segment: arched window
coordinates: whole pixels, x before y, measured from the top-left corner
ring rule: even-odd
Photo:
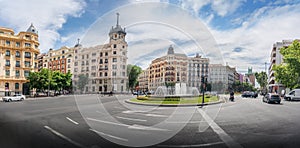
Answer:
[[[15,83],[15,89],[19,89],[19,83]]]

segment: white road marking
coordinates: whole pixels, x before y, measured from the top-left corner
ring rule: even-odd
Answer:
[[[124,111],[121,113],[132,114],[137,114],[146,116],[151,117],[169,117],[165,115],[156,114],[152,114],[148,113],[149,114],[142,114],[148,112],[146,111],[136,111],[126,110],[128,111]]]
[[[179,123],[177,124],[184,123],[197,123],[206,122],[204,121],[166,121],[166,123],[172,123],[176,124]]]
[[[155,128],[156,127],[151,127],[140,125],[134,124],[134,125],[127,127],[130,129],[145,130],[151,131],[149,130],[156,131],[171,131],[167,129]]]
[[[238,148],[242,148],[242,146],[233,140],[227,133],[212,120],[204,111],[198,108],[198,111],[210,126],[214,131],[214,132],[218,134],[221,140],[224,141],[227,146],[231,148],[231,147]]]
[[[116,125],[120,126],[129,127],[130,125],[119,123],[118,123],[107,121],[100,120],[91,118],[85,118],[88,120],[99,122],[109,124]]]
[[[116,106],[113,107],[116,109],[124,109],[124,107]]]
[[[216,145],[222,144],[225,142],[215,142],[213,143],[209,143],[201,144],[187,145],[158,145],[158,147],[171,147],[176,148],[179,147],[177,148],[192,147],[207,147],[211,146],[209,147]]]
[[[135,121],[146,122],[148,120],[138,119],[130,118],[124,117],[116,116],[116,118],[128,120]]]
[[[71,139],[56,131],[50,127],[48,126],[44,126],[44,128],[45,128],[54,134],[63,139],[68,141],[69,142],[77,146],[78,147],[84,148],[86,147],[77,142],[72,140]]]
[[[93,129],[88,129],[90,130],[101,135],[102,135],[112,138],[117,139],[123,141],[128,141],[128,139],[123,138],[115,136],[101,132]]]
[[[68,117],[65,118],[67,119],[71,122],[77,125],[79,124],[79,123],[75,121]]]

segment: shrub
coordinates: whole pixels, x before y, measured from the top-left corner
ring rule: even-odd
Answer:
[[[148,97],[144,96],[139,96],[138,95],[137,100],[148,100]]]

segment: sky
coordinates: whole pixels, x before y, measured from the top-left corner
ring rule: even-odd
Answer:
[[[126,28],[126,40],[128,44],[128,62],[132,64],[136,64],[144,68],[148,66],[153,59],[166,54],[167,48],[171,45],[175,48],[175,52],[184,53],[191,57],[198,53],[204,57],[210,58],[210,63],[216,63],[227,64],[236,68],[238,72],[245,73],[248,67],[252,67],[254,71],[264,71],[266,61],[268,67],[270,60],[270,54],[273,44],[285,40],[300,39],[300,0],[145,0],[53,0],[49,1],[33,0],[0,0],[0,26],[14,29],[16,33],[27,30],[31,23],[37,28],[40,42],[40,50],[42,53],[47,52],[50,48],[57,49],[63,46],[73,47],[79,38],[82,45],[87,47],[108,42],[108,34],[111,27],[116,25],[116,12],[120,12],[120,25]]]

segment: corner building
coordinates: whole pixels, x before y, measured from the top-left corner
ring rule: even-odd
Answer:
[[[0,96],[4,96],[18,94],[23,93],[21,94],[29,95],[30,90],[26,79],[29,75],[29,71],[38,71],[38,54],[40,53],[39,48],[38,33],[35,27],[31,24],[27,31],[22,31],[16,35],[12,29],[8,28],[0,27]]]
[[[116,26],[111,28],[109,35],[109,43],[103,45],[99,45],[92,47],[84,47],[79,44],[75,46],[74,51],[74,70],[73,77],[74,91],[78,93],[81,90],[78,90],[78,85],[79,75],[84,75],[88,77],[88,81],[82,93],[98,93],[107,92],[122,93],[126,91],[126,84],[128,80],[127,75],[126,66],[127,68],[127,43],[125,40],[126,33],[124,29],[119,25],[119,16],[118,14],[117,22]]]

